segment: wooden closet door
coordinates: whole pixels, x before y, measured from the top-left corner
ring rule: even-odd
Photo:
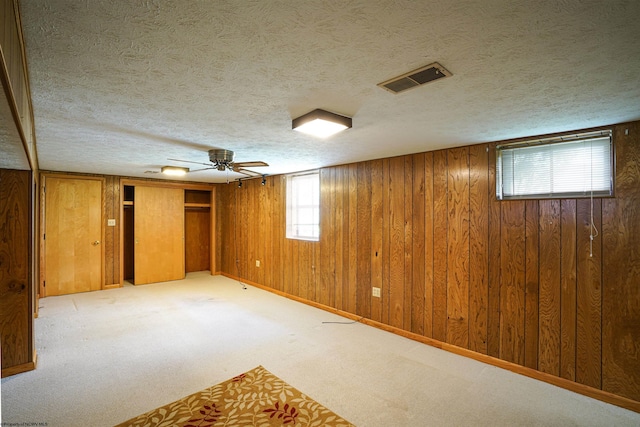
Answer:
[[[134,284],[138,285],[157,282],[181,279],[185,277],[184,256],[184,190],[172,188],[135,186],[134,215]]]
[[[49,177],[45,181],[45,296],[50,296],[100,290],[102,286],[103,274],[102,215],[102,201],[103,181],[95,179]]]

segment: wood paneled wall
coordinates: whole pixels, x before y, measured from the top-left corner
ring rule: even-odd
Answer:
[[[219,186],[217,207],[218,265],[223,273],[404,330],[632,399],[640,402],[640,246],[635,239],[640,235],[640,122],[614,126],[617,171],[615,198],[593,199],[593,217],[599,233],[590,249],[590,199],[498,201],[495,195],[495,142],[321,169],[321,237],[319,243],[285,239],[285,177],[268,177],[265,187],[257,179]],[[382,297],[372,297],[372,287],[381,287]]]
[[[105,176],[104,215],[105,221],[109,219],[116,219],[116,226],[105,226],[104,239],[105,251],[104,284],[106,287],[113,286],[120,286],[120,229],[122,225],[120,221],[121,197],[120,176]]]
[[[32,242],[32,176],[30,171],[24,171],[0,169],[0,338],[2,342],[2,377],[34,369],[35,365],[35,358],[33,336],[33,304],[34,292],[30,246]]]

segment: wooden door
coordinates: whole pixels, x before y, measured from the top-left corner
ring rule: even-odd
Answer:
[[[184,256],[184,189],[140,186],[135,186],[134,213],[134,284],[138,285],[157,282],[181,279],[185,277]]]
[[[45,178],[45,271],[44,296],[50,296],[98,290],[102,289],[103,274],[102,215],[102,203],[103,183],[101,179],[58,177],[50,177]]]

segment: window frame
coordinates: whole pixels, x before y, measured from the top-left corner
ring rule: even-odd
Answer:
[[[286,214],[285,233],[287,239],[307,241],[320,241],[320,170],[314,170],[286,175],[286,197],[285,204]],[[311,205],[304,205],[294,204],[297,200],[291,200],[294,196],[294,186],[293,181],[297,178],[308,177],[314,175],[317,180],[317,199]],[[297,212],[302,207],[306,209],[311,208],[314,221],[317,217],[317,223],[305,224],[311,226],[316,233],[311,235],[300,234],[298,227],[301,224],[293,222],[297,220]]]
[[[560,136],[548,138],[522,141],[496,145],[495,174],[496,187],[495,192],[497,200],[501,201],[516,200],[538,200],[571,199],[596,197],[601,198],[608,198],[615,197],[615,146],[613,138],[613,133],[611,129],[607,129],[598,131]],[[609,165],[610,169],[609,186],[609,190],[578,192],[534,193],[519,195],[503,195],[503,169],[501,165],[502,152],[507,150],[535,146],[549,145],[566,143],[587,141],[591,139],[601,139],[609,137]]]

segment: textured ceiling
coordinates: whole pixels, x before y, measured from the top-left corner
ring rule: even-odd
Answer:
[[[379,1],[281,0],[192,1],[176,0],[20,0],[34,110],[40,169],[147,177],[164,165],[188,165],[167,160],[173,158],[207,163],[207,149],[223,148],[235,151],[237,161],[265,160],[271,166],[254,170],[274,174],[469,144],[578,129],[640,119],[640,1],[578,0]],[[324,141],[291,131],[291,120],[318,107],[353,117],[353,128]],[[394,96],[375,84],[436,61],[442,63],[454,76]],[[212,170],[188,174],[188,181],[220,182],[240,176]]]

